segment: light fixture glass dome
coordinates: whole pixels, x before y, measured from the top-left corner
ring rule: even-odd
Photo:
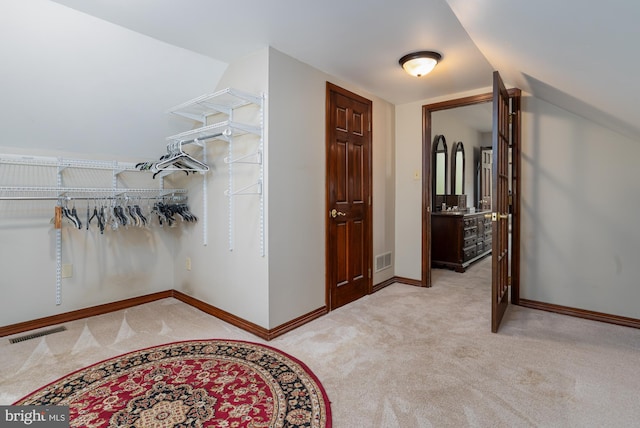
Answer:
[[[441,58],[441,55],[435,52],[429,51],[421,51],[408,54],[400,58],[399,62],[405,71],[411,75],[418,77],[423,76],[431,72]]]

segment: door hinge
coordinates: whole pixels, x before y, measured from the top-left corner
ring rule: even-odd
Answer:
[[[370,280],[371,276],[371,268],[368,268],[368,277]]]
[[[368,205],[371,206],[372,200],[371,195],[369,195],[368,200]]]

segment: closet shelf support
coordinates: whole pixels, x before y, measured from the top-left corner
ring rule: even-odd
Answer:
[[[233,159],[229,159],[229,157],[225,157],[224,160],[225,164],[243,163],[261,165],[262,163],[262,154],[261,150],[256,152],[252,153]],[[248,159],[252,157],[258,158],[254,161],[245,161],[245,159]]]

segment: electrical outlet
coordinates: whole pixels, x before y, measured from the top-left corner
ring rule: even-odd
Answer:
[[[61,277],[64,278],[69,278],[73,276],[73,265],[71,264],[62,264],[61,273]]]
[[[186,258],[185,266],[186,270],[190,271],[192,266],[191,262],[191,258],[189,257]]]

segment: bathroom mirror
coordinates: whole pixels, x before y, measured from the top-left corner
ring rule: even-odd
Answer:
[[[463,195],[465,190],[465,155],[463,143],[461,141],[454,144],[452,150],[452,195]]]
[[[447,193],[446,185],[447,169],[448,152],[445,137],[442,135],[438,135],[434,138],[433,147],[433,195],[436,197],[441,196],[445,196]]]

